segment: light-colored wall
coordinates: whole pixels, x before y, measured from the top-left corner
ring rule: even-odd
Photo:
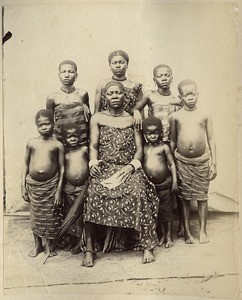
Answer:
[[[99,80],[110,76],[107,57],[112,50],[124,49],[130,55],[129,78],[144,82],[144,90],[153,89],[152,70],[156,64],[165,63],[171,66],[174,78],[172,86],[173,93],[177,95],[177,83],[186,78],[191,78],[197,82],[200,94],[199,103],[211,111],[217,144],[218,166],[218,175],[216,180],[211,183],[210,190],[216,191],[237,201],[238,174],[237,141],[237,32],[236,10],[233,3],[148,4],[134,3],[56,3],[45,4],[5,5],[4,10],[4,33],[11,30],[13,37],[4,44],[3,72],[5,160],[7,203],[8,210],[13,211],[22,206],[23,201],[20,192],[20,179],[26,140],[37,135],[34,120],[35,112],[44,107],[47,95],[59,88],[58,74],[58,63],[65,59],[72,59],[77,63],[79,76],[75,86],[88,90],[92,109],[96,85]]]

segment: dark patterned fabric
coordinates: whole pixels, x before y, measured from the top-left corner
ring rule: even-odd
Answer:
[[[183,156],[176,150],[174,154],[176,161],[178,176],[179,196],[182,200],[186,200],[191,201],[191,200],[202,201],[208,201],[209,178],[209,170],[210,152],[207,148],[205,152],[202,156],[195,158],[187,158]]]
[[[63,143],[64,143],[64,141],[61,134],[61,127],[65,124],[69,123],[73,123],[77,124],[80,132],[80,145],[88,144],[87,143],[89,135],[89,125],[90,113],[89,108],[84,104],[79,103],[81,102],[71,102],[73,103],[65,104],[59,104],[59,105],[55,107],[54,116],[55,114],[55,122],[54,133],[57,139]]]
[[[32,231],[38,236],[50,239],[54,239],[59,229],[61,220],[60,215],[60,209],[54,206],[54,199],[58,183],[58,173],[53,178],[47,181],[43,182],[39,182],[32,179],[30,175],[27,175],[26,180],[26,186],[28,194],[30,201],[30,223]]]
[[[140,83],[139,83],[132,88],[124,87],[125,89],[125,99],[124,110],[127,112],[132,115],[134,106],[138,103],[139,100],[138,95],[142,88],[142,84]],[[104,92],[102,89],[101,96],[101,111],[109,109],[105,98]]]
[[[110,189],[102,185],[102,181],[110,177],[132,160],[135,152],[134,130],[131,128],[118,128],[106,126],[100,126],[100,138],[99,159],[103,160],[101,167],[102,174],[100,178],[92,178],[88,188],[88,195],[85,207],[84,220],[102,225],[127,228],[133,228],[139,232],[139,244],[141,248],[151,249],[157,244],[156,227],[156,223],[159,201],[156,195],[154,185],[148,181],[142,169],[137,170],[132,174],[130,179],[120,184],[114,188]],[[115,232],[109,232],[110,236]],[[106,240],[106,244],[111,242]],[[111,251],[110,246],[107,251]]]

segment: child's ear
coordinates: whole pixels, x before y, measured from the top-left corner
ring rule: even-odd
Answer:
[[[181,95],[178,95],[178,97],[181,101],[182,99]]]
[[[76,73],[76,77],[75,79],[76,81],[78,77],[78,73]]]

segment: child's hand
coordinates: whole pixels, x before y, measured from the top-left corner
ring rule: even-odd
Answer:
[[[22,189],[22,197],[26,202],[30,202],[30,200],[28,196],[28,194],[25,187],[23,188]]]
[[[217,170],[215,165],[213,164],[210,166],[209,175],[210,180],[213,180],[217,175]]]
[[[173,182],[172,185],[171,192],[177,194],[178,192],[178,186],[177,182]]]
[[[54,206],[56,207],[60,207],[62,203],[61,191],[60,193],[59,189],[55,194],[54,202]]]
[[[140,110],[134,110],[133,113],[134,120],[134,124],[137,130],[142,130],[142,117],[140,112],[138,111]]]

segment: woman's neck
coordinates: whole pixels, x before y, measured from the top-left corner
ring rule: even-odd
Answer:
[[[109,108],[108,110],[110,115],[114,117],[118,117],[123,115],[125,111],[124,110],[122,106],[121,108],[115,109]]]
[[[113,75],[112,78],[113,80],[120,81],[125,81],[127,79],[125,75],[126,74],[119,76]]]
[[[73,93],[71,92],[75,91],[75,87],[73,85],[69,86],[65,85],[62,85],[61,88],[62,91],[66,93]]]

